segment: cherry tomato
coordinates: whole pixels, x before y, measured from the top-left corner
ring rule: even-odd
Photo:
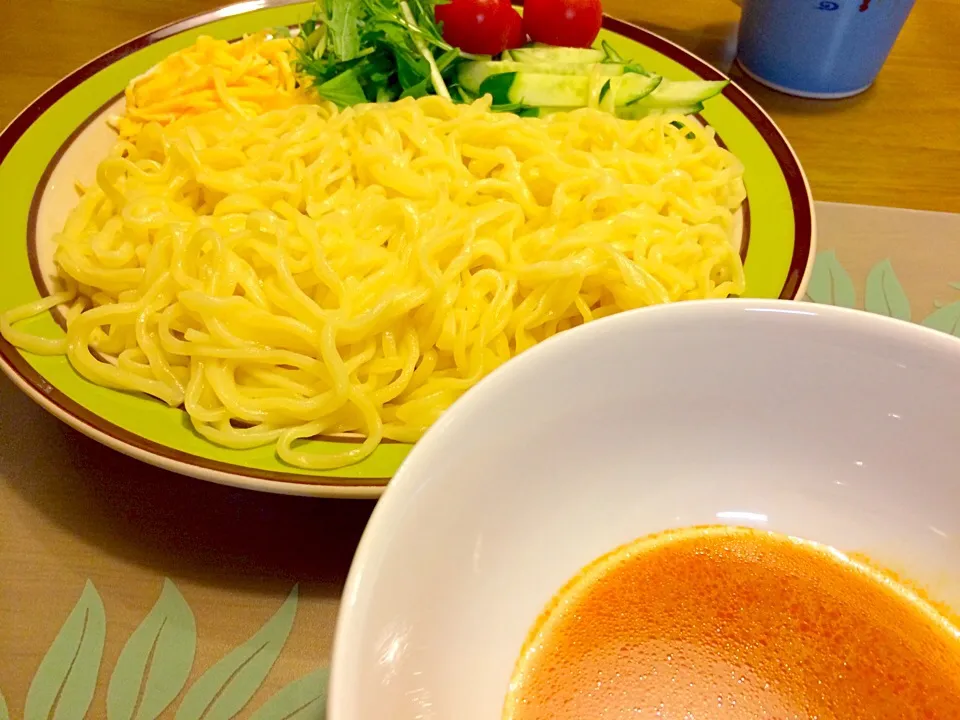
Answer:
[[[526,33],[524,32],[522,19],[520,15],[515,9],[511,7],[509,16],[507,37],[505,49],[512,49],[521,47],[526,41]]]
[[[449,3],[436,6],[435,15],[437,21],[443,23],[442,32],[444,39],[452,45],[470,53],[495,55],[505,50],[513,9],[509,0],[453,0]]]
[[[551,45],[571,47],[590,47],[598,35],[602,21],[602,9],[600,0],[525,0],[523,16],[524,29],[533,41]]]

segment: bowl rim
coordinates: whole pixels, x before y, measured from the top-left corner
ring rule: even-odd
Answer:
[[[637,331],[648,325],[692,320],[717,322],[752,311],[811,316],[818,322],[845,329],[847,337],[854,339],[870,333],[886,336],[901,346],[912,346],[925,353],[936,352],[955,353],[960,364],[960,338],[917,324],[856,309],[787,300],[721,299],[694,301],[653,306],[618,313],[561,333],[538,344],[484,378],[453,404],[414,447],[377,503],[364,530],[350,566],[336,620],[328,694],[328,716],[333,720],[342,720],[349,700],[348,684],[354,674],[347,668],[356,657],[355,643],[350,642],[350,636],[362,620],[358,604],[374,577],[365,568],[380,564],[389,545],[389,538],[403,516],[407,500],[416,490],[424,469],[430,465],[432,456],[447,444],[446,429],[458,423],[489,395],[503,391],[528,367],[549,365],[554,359],[585,345],[590,345],[601,335]]]

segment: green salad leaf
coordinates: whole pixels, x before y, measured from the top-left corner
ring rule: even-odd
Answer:
[[[442,26],[434,18],[437,4],[448,0],[316,0],[310,17],[301,24],[293,40],[296,70],[302,81],[310,83],[318,95],[342,108],[363,103],[388,102],[410,97],[417,98],[435,94],[459,103],[470,103],[488,92],[493,96],[491,111],[538,117],[553,112],[553,107],[581,107],[559,88],[559,102],[544,102],[542,92],[536,105],[515,86],[517,59],[505,54],[499,64],[489,56],[472,55],[450,45],[442,36]],[[600,64],[620,65],[607,75],[649,75],[643,67],[624,58],[611,43],[603,40],[601,54],[596,49],[554,48],[533,45],[526,53],[543,58],[534,73],[548,73],[557,64],[559,76],[578,72],[587,77]],[[691,80],[685,88],[674,88],[681,97],[690,97],[689,102],[678,102],[678,108],[688,114],[706,91],[720,92]],[[608,92],[613,86],[608,81],[600,95],[613,113],[615,104]],[[645,106],[638,103],[633,109],[641,113]],[[497,64],[505,69],[494,73]]]
[[[316,86],[316,90],[320,95],[341,107],[368,102],[364,90],[360,82],[361,69],[355,66]]]
[[[342,60],[350,60],[358,56],[360,52],[359,18],[360,0],[344,0],[331,3],[330,15],[325,24],[328,29],[330,45],[335,54]]]
[[[310,78],[317,94],[342,108],[359,103],[391,101],[403,97],[419,97],[435,93],[449,98],[451,87],[455,87],[453,67],[468,56],[446,42],[435,19],[436,0],[318,0],[309,19],[302,23],[294,43],[297,72]]]

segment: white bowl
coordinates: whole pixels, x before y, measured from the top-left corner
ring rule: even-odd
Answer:
[[[629,540],[668,528],[711,523],[757,526],[860,552],[924,585],[935,599],[960,606],[960,340],[917,326],[859,312],[807,304],[726,300],[678,304],[625,313],[559,335],[506,364],[456,403],[415,448],[378,505],[365,532],[346,585],[336,634],[329,702],[329,720],[498,720],[520,645],[545,604],[576,571],[601,554]]]

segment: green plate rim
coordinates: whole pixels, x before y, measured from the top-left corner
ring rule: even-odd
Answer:
[[[271,492],[334,497],[372,498],[380,495],[390,477],[344,477],[251,467],[201,456],[144,437],[111,422],[65,394],[44,377],[17,349],[0,337],[0,366],[16,385],[47,410],[81,432],[117,450],[172,471],[215,482]],[[816,245],[813,202],[808,183],[794,151],[772,119],[733,81],[723,91],[723,96],[746,119],[771,152],[787,190],[793,226],[792,250],[779,298],[794,299],[803,294]],[[127,56],[170,37],[226,19],[290,5],[302,5],[304,0],[268,0],[254,3],[240,2],[179,20],[132,39],[91,60],[44,92],[0,133],[0,166],[34,123],[75,87]],[[639,44],[705,80],[730,80],[727,76],[682,47],[636,25],[604,15],[603,30]],[[94,117],[117,98],[113,98],[81,123],[59,147],[45,169],[38,187],[42,187],[57,159]],[[35,188],[29,208],[28,233],[34,228],[39,194]],[[749,204],[745,204],[745,228],[749,226]]]

